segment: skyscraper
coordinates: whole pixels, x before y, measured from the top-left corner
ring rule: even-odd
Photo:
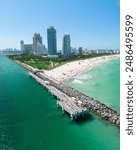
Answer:
[[[24,50],[24,41],[22,39],[20,42],[20,46],[22,53]]]
[[[42,36],[41,38],[40,33],[35,33],[33,37],[33,44],[24,44],[24,43],[23,39],[22,41],[20,41],[21,50],[23,54],[27,54],[30,55],[28,54],[33,55],[42,56],[46,54],[46,49],[44,44],[42,44]]]
[[[56,28],[55,30],[54,26],[49,26],[47,30],[47,37],[48,51],[48,56],[58,55],[57,54],[57,45],[56,32]]]
[[[33,54],[40,56],[44,55],[46,53],[45,49],[45,45],[43,44],[42,43],[42,36],[41,38],[40,33],[35,33],[33,37]]]
[[[33,39],[33,44],[37,44],[39,42],[41,45],[42,43],[42,36],[41,38],[40,33],[35,33]]]
[[[64,34],[63,39],[63,55],[66,56],[70,56],[71,54],[71,43],[70,45],[71,41],[70,36],[69,34]]]
[[[80,48],[79,46],[78,51],[80,54],[83,52],[83,48],[81,47]]]

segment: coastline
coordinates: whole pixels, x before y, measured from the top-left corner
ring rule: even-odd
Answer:
[[[16,61],[14,62],[21,66],[25,68],[29,71],[33,73],[33,76],[32,76],[35,80],[35,78],[39,79],[36,81],[41,84],[43,87],[43,83],[44,81],[44,86],[48,81],[49,86],[53,87],[62,92],[71,98],[74,97],[76,102],[75,102],[76,104],[78,100],[79,101],[81,102],[81,107],[85,108],[90,112],[98,116],[104,120],[109,122],[117,126],[118,127],[120,127],[120,116],[119,112],[103,103],[102,103],[98,100],[93,99],[95,98],[90,97],[83,93],[82,93],[75,89],[66,85],[62,82],[60,82],[49,76],[45,74],[41,71],[23,63]],[[114,60],[112,59],[105,59],[105,63],[106,62],[109,60]],[[53,94],[52,91],[51,93]],[[115,56],[114,58],[116,58]]]
[[[15,60],[14,61],[15,63],[21,66],[29,71],[33,72],[33,73],[40,70],[38,70],[38,69],[28,65],[19,61]]]
[[[59,82],[64,82],[71,79],[72,78],[88,70],[89,69],[95,68],[96,67],[100,65],[108,62],[112,60],[118,59],[121,56],[118,54],[116,55],[103,56],[89,59],[74,61],[63,65],[59,67],[55,68],[51,70],[43,70],[43,73],[48,76],[58,81]]]

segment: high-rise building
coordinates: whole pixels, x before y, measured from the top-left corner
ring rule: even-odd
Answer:
[[[34,45],[38,43],[38,41],[41,45],[42,43],[42,36],[41,38],[40,33],[35,33],[33,39],[33,43]]]
[[[46,54],[46,49],[44,44],[42,44],[42,36],[41,38],[40,33],[35,33],[33,37],[33,44],[24,44],[24,41],[20,41],[21,49],[21,50],[23,53],[24,54],[32,54],[30,55],[34,54],[33,55],[41,56]]]
[[[40,33],[35,33],[33,37],[33,54],[36,55],[41,56],[45,54],[46,53],[45,49],[45,45],[43,44],[42,43],[42,36],[41,38]]]
[[[80,54],[83,52],[83,48],[81,47],[80,48],[79,46],[78,51]]]
[[[22,44],[23,46],[24,42],[23,39],[22,41],[21,39],[20,44]]]
[[[20,41],[21,50],[23,54],[32,54],[32,46],[33,48],[32,44],[24,44],[24,43],[23,39],[22,41]]]
[[[55,30],[54,26],[49,26],[47,30],[47,37],[48,51],[48,56],[52,56],[51,57],[55,55],[57,55],[57,45],[56,32],[56,28]]]
[[[23,52],[24,48],[24,41],[22,39],[20,42],[21,51]]]
[[[63,39],[63,55],[66,56],[70,56],[71,54],[71,42],[70,35],[68,34],[64,34]]]
[[[41,56],[46,54],[46,50],[45,45],[38,42],[37,41],[36,48],[36,54],[37,56]]]

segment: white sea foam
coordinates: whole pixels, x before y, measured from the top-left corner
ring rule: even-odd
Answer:
[[[75,79],[71,82],[73,83],[77,83],[82,84],[83,82],[81,80]]]
[[[75,79],[82,80],[88,80],[92,78],[92,76],[88,74],[85,74],[75,77]]]

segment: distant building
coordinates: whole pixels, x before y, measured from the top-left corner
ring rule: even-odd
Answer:
[[[24,49],[23,54],[32,54],[32,46],[33,48],[32,44],[24,44],[23,49]]]
[[[40,33],[35,33],[33,37],[33,43],[34,45],[38,43],[38,41],[41,45],[42,43],[42,36],[41,38]]]
[[[55,30],[54,26],[49,26],[47,30],[47,37],[48,51],[48,56],[50,57],[54,57],[54,54],[56,58],[57,52],[57,45],[56,32],[56,28]]]
[[[71,47],[71,55],[77,55],[78,53],[78,52],[77,48]]]
[[[29,54],[27,55],[32,54],[30,55],[34,54],[33,55],[41,56],[46,54],[46,49],[44,44],[42,44],[42,36],[41,38],[40,33],[35,33],[33,37],[33,44],[24,44],[24,41],[20,41],[21,49],[22,53],[25,54]]]
[[[23,52],[24,48],[23,50],[24,41],[22,39],[20,42],[21,51]]]
[[[80,54],[83,52],[83,48],[81,47],[80,48],[79,46],[78,51]]]
[[[46,53],[45,45],[42,43],[42,36],[41,38],[40,33],[35,33],[33,37],[33,54],[39,56],[45,55]]]
[[[24,44],[24,41],[21,41],[20,44],[22,53],[25,54],[32,54],[33,46],[32,44]]]
[[[64,34],[63,39],[63,55],[66,56],[70,56],[71,54],[71,42],[70,35],[68,34]]]
[[[39,56],[45,55],[46,53],[45,45],[38,42],[37,43],[35,49],[36,47],[36,55]]]

